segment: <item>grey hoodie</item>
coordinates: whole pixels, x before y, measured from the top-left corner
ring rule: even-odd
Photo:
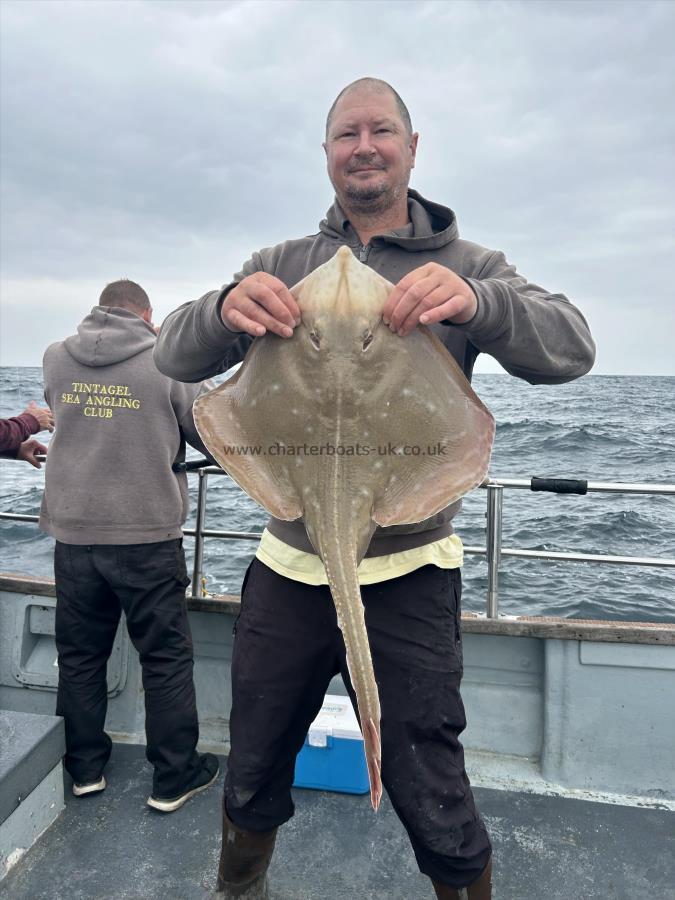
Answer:
[[[185,439],[202,452],[206,452],[193,424],[191,409],[202,385],[179,383],[160,373],[151,358],[156,339],[153,328],[132,312],[119,308],[95,307],[72,336],[47,348],[43,362],[45,397],[54,414],[56,426],[48,451],[40,527],[61,542],[75,544],[121,544],[150,543],[181,537],[188,506],[186,475],[172,472],[172,464],[185,458]]]
[[[177,309],[164,322],[154,351],[157,368],[174,378],[192,382],[222,372],[243,359],[253,337],[228,330],[220,316],[221,301],[235,284],[256,271],[267,271],[291,287],[316,268],[330,259],[341,245],[348,245],[359,259],[393,283],[426,262],[438,262],[460,275],[474,290],[479,305],[472,321],[460,326],[444,323],[432,326],[470,380],[477,355],[483,351],[497,359],[506,371],[531,383],[555,384],[570,381],[588,372],[594,363],[595,347],[584,317],[561,293],[552,294],[523,278],[501,253],[459,238],[455,215],[449,208],[430,202],[413,190],[408,190],[409,225],[390,233],[375,237],[364,247],[336,200],[315,235],[282,243],[254,254],[229,284]],[[454,504],[430,520],[417,524],[376,530],[367,555],[380,555],[423,545],[452,532],[451,521],[460,504]],[[292,546],[312,552],[302,522],[288,523],[272,519],[268,526],[271,532]]]

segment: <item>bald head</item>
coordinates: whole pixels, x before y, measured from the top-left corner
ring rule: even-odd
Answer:
[[[401,121],[408,136],[412,135],[412,125],[409,112],[403,100],[390,84],[380,79],[369,77],[363,77],[347,85],[338,95],[329,110],[326,122],[326,137],[328,135],[335,110],[340,100],[350,93],[360,91],[369,91],[391,95],[395,101]]]

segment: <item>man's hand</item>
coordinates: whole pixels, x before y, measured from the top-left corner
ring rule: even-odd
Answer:
[[[295,326],[299,324],[301,319],[299,307],[285,284],[277,278],[265,272],[257,272],[245,278],[229,292],[222,303],[221,312],[222,321],[232,331],[245,332],[255,337],[263,336],[267,331],[271,331],[282,337],[291,337]]]
[[[53,433],[54,427],[54,418],[50,409],[46,407],[44,408],[38,407],[36,401],[31,401],[29,405],[24,411],[37,419],[40,425],[40,430],[47,430]]]
[[[428,324],[448,320],[456,324],[462,324],[469,321],[475,315],[477,307],[477,298],[470,286],[451,269],[436,263],[429,263],[412,271],[398,282],[387,299],[382,314],[383,320],[392,330],[402,336],[409,334],[419,323]]]
[[[41,469],[41,462],[35,458],[39,455],[47,453],[47,447],[35,439],[29,439],[21,444],[17,453],[16,459],[25,461],[36,468]]]

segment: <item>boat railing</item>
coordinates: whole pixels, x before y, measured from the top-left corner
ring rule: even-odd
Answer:
[[[654,483],[595,482],[578,479],[536,477],[521,479],[489,477],[479,486],[486,491],[486,546],[464,546],[464,554],[486,557],[487,574],[486,617],[493,619],[499,618],[499,573],[502,557],[512,557],[553,561],[675,568],[675,558],[617,555],[545,550],[529,550],[502,546],[502,527],[504,500],[504,490],[525,490],[561,494],[607,493],[675,496],[675,485]],[[204,543],[206,539],[259,541],[262,533],[206,529],[206,513],[209,475],[230,477],[219,467],[206,465],[201,461],[191,461],[173,467],[197,476],[198,483],[195,528],[184,528],[184,535],[195,538],[192,579],[193,600],[206,596],[205,583],[203,576]],[[0,519],[27,522],[38,522],[38,516],[1,511]]]

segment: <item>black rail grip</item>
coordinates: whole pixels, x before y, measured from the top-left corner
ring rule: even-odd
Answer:
[[[213,465],[215,465],[210,460],[204,459],[188,461],[185,462],[172,464],[172,471],[176,473],[193,471]]]
[[[588,488],[588,480],[541,477],[533,476],[531,479],[531,490],[550,492],[561,494],[573,494],[586,495]]]

